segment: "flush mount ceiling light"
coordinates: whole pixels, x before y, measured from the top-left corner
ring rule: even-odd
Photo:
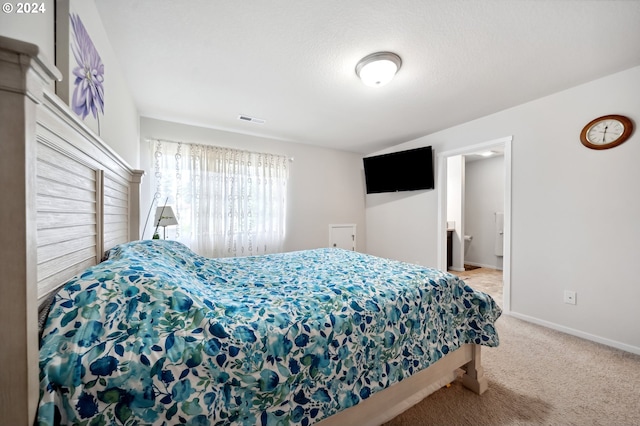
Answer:
[[[402,62],[399,56],[390,52],[376,52],[365,57],[359,61],[356,67],[356,73],[364,83],[369,86],[376,87],[382,86],[390,82],[401,66]]]

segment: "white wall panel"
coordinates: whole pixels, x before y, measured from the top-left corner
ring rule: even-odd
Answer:
[[[512,135],[511,308],[511,314],[640,354],[640,310],[635,306],[640,297],[639,282],[628,274],[640,255],[640,197],[636,196],[640,173],[637,162],[640,157],[640,133],[637,128],[629,140],[616,148],[600,151],[588,149],[580,143],[579,134],[585,124],[597,117],[609,114],[626,114],[638,125],[640,117],[640,66],[397,146],[394,151],[432,145],[436,153],[455,150]],[[409,212],[404,199],[387,197],[382,215],[379,205],[367,206],[368,249],[375,252],[390,246],[402,247],[403,252],[412,251],[425,258],[428,265],[437,265],[436,237],[437,215],[428,213],[437,209],[438,197],[426,191],[415,204],[421,207]],[[577,306],[563,303],[564,289],[577,291]],[[392,233],[387,230],[397,226],[399,220],[410,232]]]

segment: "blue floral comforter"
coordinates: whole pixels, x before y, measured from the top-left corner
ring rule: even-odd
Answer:
[[[55,298],[41,339],[39,424],[126,425],[311,424],[350,406],[426,367],[465,343],[498,346],[494,323],[502,311],[488,295],[473,290],[455,276],[437,270],[338,249],[320,249],[264,256],[224,259],[202,258],[178,242],[156,241],[131,242],[112,249],[109,259],[68,282]]]

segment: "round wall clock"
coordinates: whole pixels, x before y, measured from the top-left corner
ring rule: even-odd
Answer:
[[[583,129],[580,135],[580,139],[583,145],[589,148],[599,150],[611,148],[620,145],[629,138],[633,130],[633,123],[629,118],[621,115],[607,115],[595,119],[588,123]]]

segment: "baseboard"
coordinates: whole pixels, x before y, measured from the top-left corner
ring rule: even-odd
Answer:
[[[512,311],[507,314],[521,320],[539,325],[558,331],[608,346],[628,352],[640,355],[640,347],[630,345],[620,342],[608,339],[595,335],[547,321]]]

